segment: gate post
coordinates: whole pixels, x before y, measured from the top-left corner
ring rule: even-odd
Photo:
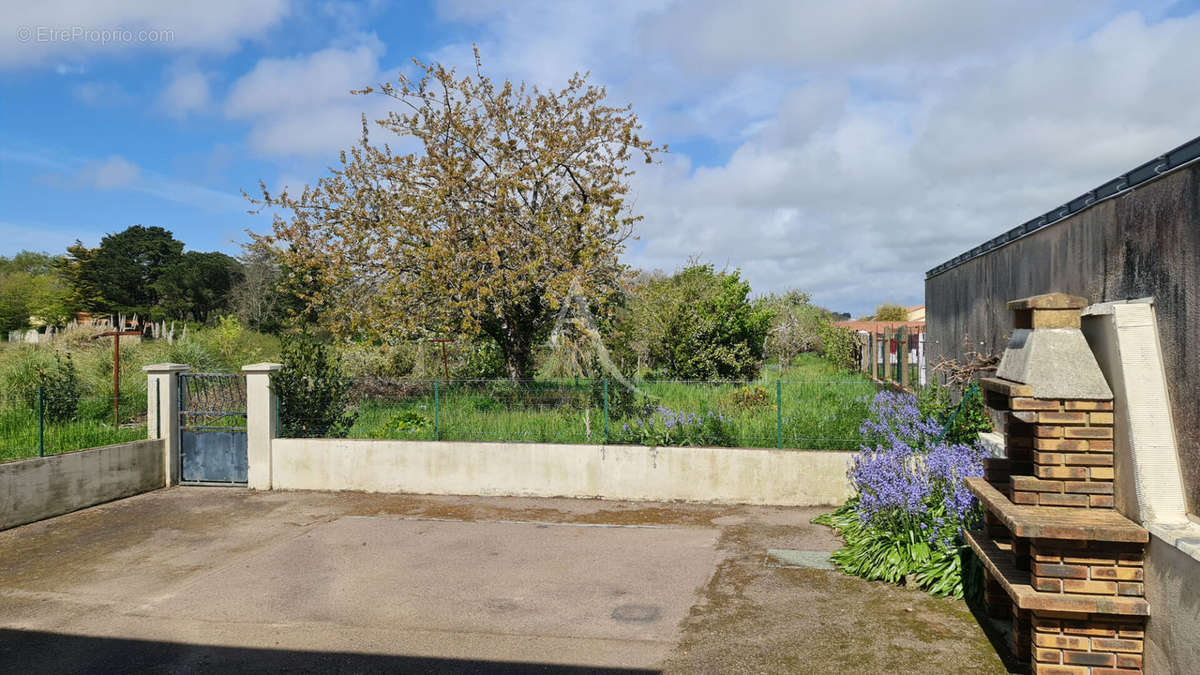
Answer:
[[[272,461],[271,446],[276,434],[276,395],[271,383],[271,375],[282,367],[279,363],[260,363],[243,366],[242,370],[245,375],[246,389],[248,485],[249,489],[264,490],[272,490]]]
[[[164,487],[178,484],[180,477],[180,408],[178,375],[191,369],[187,364],[162,363],[145,366],[143,370],[147,375],[147,439],[163,439]]]

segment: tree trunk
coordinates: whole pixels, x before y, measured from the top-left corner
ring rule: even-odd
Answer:
[[[532,346],[529,340],[522,337],[517,338],[501,344],[509,380],[531,379],[533,375],[533,365]]]

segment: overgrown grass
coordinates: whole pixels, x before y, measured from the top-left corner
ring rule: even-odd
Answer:
[[[113,426],[112,399],[80,399],[76,413],[69,420],[46,420],[39,446],[39,427],[37,411],[26,407],[8,407],[0,409],[0,462],[39,456],[39,447],[47,455],[143,439],[147,437],[147,428],[144,421],[146,408],[144,392],[141,397],[121,402],[121,426]]]
[[[779,447],[795,449],[855,449],[859,444],[858,428],[877,387],[861,376],[838,371],[817,357],[799,359],[778,383],[772,372],[758,381],[741,383],[717,382],[637,381],[631,396],[620,381],[609,380],[609,408],[606,415],[601,383],[586,380],[488,381],[441,381],[434,392],[434,381],[400,381],[361,383],[358,417],[349,434],[351,438],[375,438],[563,443],[599,443],[618,438],[625,427],[646,419],[659,407],[699,417],[712,413],[724,416],[734,429],[732,447]]]
[[[112,417],[113,379],[112,340],[108,337],[99,338],[100,329],[80,329],[61,334],[59,338],[47,345],[0,343],[0,461],[38,456],[39,448],[36,403],[40,372],[54,369],[59,361],[69,356],[77,375],[78,403],[67,419],[46,421],[44,429],[44,453],[51,454],[147,438],[145,416],[147,408],[146,375],[142,370],[145,365],[164,362],[187,363],[194,372],[236,372],[243,364],[278,358],[278,338],[234,327],[201,327],[192,325],[185,340],[179,326],[173,344],[164,339],[135,342],[126,338],[121,343],[120,380],[121,419],[119,427],[114,425]]]

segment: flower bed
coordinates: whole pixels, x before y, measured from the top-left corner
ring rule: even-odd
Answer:
[[[866,440],[852,460],[848,473],[857,495],[840,508],[813,521],[836,528],[847,544],[831,556],[835,564],[847,574],[895,583],[903,580],[940,596],[963,597],[963,554],[967,549],[960,537],[961,528],[973,526],[982,515],[978,504],[961,480],[967,476],[982,476],[985,451],[978,443],[955,443],[941,438],[942,426],[936,418],[922,411],[915,396],[886,390],[876,395],[860,430]]]

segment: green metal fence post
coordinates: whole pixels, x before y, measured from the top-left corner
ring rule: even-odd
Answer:
[[[777,399],[776,403],[777,413],[777,449],[782,449],[782,414],[781,410],[782,400],[782,387],[781,380],[777,379]]]
[[[604,444],[607,445],[609,436],[609,403],[608,380],[606,377],[603,381],[604,410],[603,413],[604,435]]]
[[[39,457],[45,457],[44,448],[44,387],[38,386],[38,435]]]
[[[440,440],[439,399],[439,382],[435,377],[434,384],[434,412],[435,434],[435,441]]]

